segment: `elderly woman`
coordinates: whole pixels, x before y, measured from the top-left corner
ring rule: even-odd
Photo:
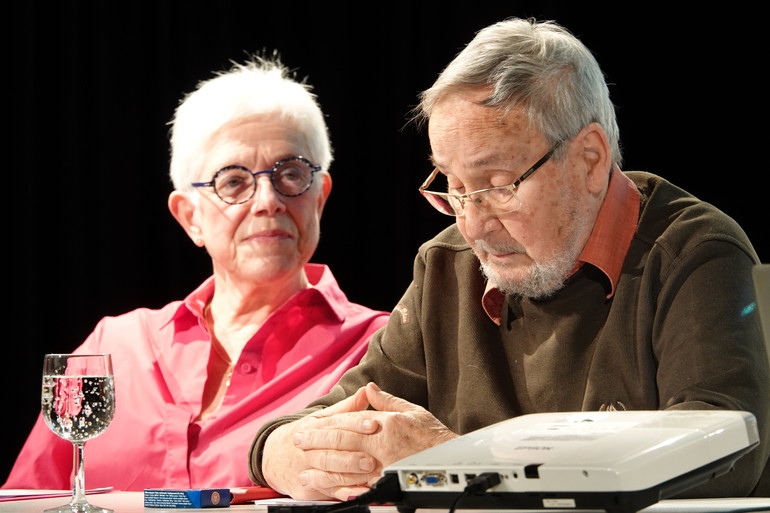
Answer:
[[[117,407],[114,420],[105,433],[86,444],[86,484],[88,488],[111,486],[117,489],[229,487],[250,485],[247,460],[254,433],[265,420],[298,410],[325,393],[364,353],[371,334],[386,323],[388,314],[349,302],[326,266],[309,263],[318,243],[321,214],[333,184],[328,169],[333,157],[324,118],[309,87],[290,78],[280,61],[256,58],[204,82],[178,106],[172,125],[170,174],[175,188],[168,199],[169,210],[197,246],[205,247],[212,260],[213,275],[182,301],[175,301],[158,310],[138,309],[120,316],[103,319],[76,352],[85,353],[105,352],[113,355]],[[72,444],[54,435],[39,417],[3,488],[69,489],[71,482]]]

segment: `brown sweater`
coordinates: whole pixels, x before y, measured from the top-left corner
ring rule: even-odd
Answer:
[[[586,265],[571,278],[564,289],[548,300],[507,297],[500,326],[491,321],[480,305],[485,283],[476,258],[454,224],[420,247],[415,261],[413,280],[384,329],[376,333],[362,362],[345,374],[331,392],[301,412],[266,424],[258,433],[250,456],[252,479],[264,485],[259,462],[265,437],[277,426],[340,400],[371,380],[390,393],[427,408],[452,431],[462,434],[510,417],[534,412],[663,409],[735,409],[753,412],[758,421],[761,445],[739,460],[734,471],[682,495],[696,497],[770,495],[770,470],[757,483],[770,455],[770,362],[763,342],[757,313],[750,308],[754,300],[751,268],[759,259],[742,229],[730,217],[653,174],[628,171],[642,195],[639,226],[627,254],[614,297],[607,299],[609,281],[597,268]]]

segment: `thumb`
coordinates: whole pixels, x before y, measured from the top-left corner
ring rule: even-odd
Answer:
[[[406,412],[420,410],[424,408],[383,391],[374,383],[370,382],[363,388],[368,402],[373,408],[379,411]]]
[[[361,387],[352,395],[328,407],[313,413],[312,416],[318,418],[330,416],[340,413],[344,413],[367,410],[369,404],[366,393],[365,387]]]

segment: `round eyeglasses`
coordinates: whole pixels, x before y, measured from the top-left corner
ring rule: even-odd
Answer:
[[[236,165],[227,166],[217,171],[210,182],[202,182],[192,183],[192,187],[213,187],[217,196],[226,203],[235,205],[247,202],[254,196],[257,184],[257,176],[261,174],[269,174],[272,186],[276,192],[283,196],[290,197],[300,196],[310,188],[315,173],[321,171],[321,166],[312,164],[309,160],[301,156],[292,156],[277,161],[271,169],[254,172],[244,166]]]
[[[430,204],[440,212],[446,215],[458,217],[464,216],[466,201],[470,200],[475,206],[485,213],[493,215],[500,215],[513,212],[521,208],[521,201],[514,193],[521,183],[541,167],[544,163],[550,159],[559,144],[557,143],[541,158],[535,164],[522,174],[520,178],[511,184],[483,189],[464,194],[456,194],[430,191],[425,190],[441,172],[436,168],[427,179],[419,188],[419,192],[427,199]]]

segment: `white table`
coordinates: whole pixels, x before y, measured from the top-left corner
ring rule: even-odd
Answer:
[[[265,502],[233,505],[226,508],[185,509],[173,508],[144,508],[143,492],[109,492],[88,495],[89,502],[99,506],[112,509],[117,513],[223,513],[266,512],[267,508]],[[642,513],[719,513],[749,511],[770,511],[770,498],[738,498],[728,499],[666,500],[644,509]],[[0,502],[0,513],[41,513],[44,509],[64,504],[69,500],[65,497],[29,499]],[[391,506],[370,506],[371,513],[396,513],[396,508]],[[539,513],[560,513],[573,510],[549,510],[514,510],[518,513],[528,513],[532,511]],[[444,510],[417,510],[423,513],[439,512]],[[458,513],[467,513],[472,510],[458,510]],[[503,510],[490,510],[494,513],[503,513]],[[583,513],[587,510],[579,510]]]

